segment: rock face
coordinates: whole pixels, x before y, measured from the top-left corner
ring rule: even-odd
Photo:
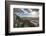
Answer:
[[[20,17],[16,15],[15,19],[16,17],[16,20],[14,20],[14,27],[19,27],[17,28],[22,27],[38,27],[39,26],[39,22],[36,22],[36,24],[34,23],[31,22],[35,22],[31,20],[39,20],[38,18],[36,19],[35,18],[31,19],[30,17],[30,20],[28,16],[27,20],[24,16],[24,18],[20,18]]]

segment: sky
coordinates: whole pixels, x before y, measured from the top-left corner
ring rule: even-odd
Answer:
[[[18,12],[15,14],[21,17],[39,17],[39,12],[37,11],[30,11],[30,14],[29,12],[22,9],[20,9],[24,12]]]

